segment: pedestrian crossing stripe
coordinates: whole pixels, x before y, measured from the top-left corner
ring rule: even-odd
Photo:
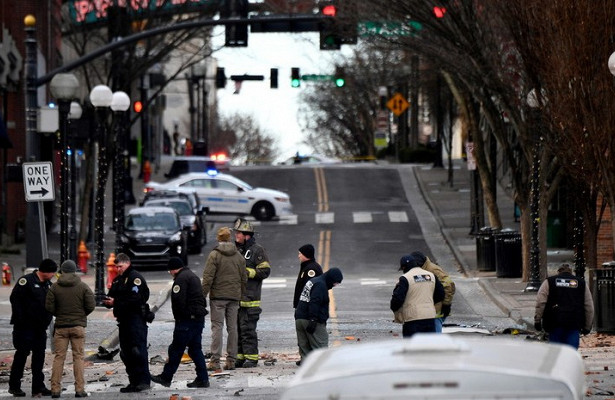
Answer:
[[[356,224],[367,224],[377,222],[383,222],[383,215],[386,215],[387,222],[392,223],[406,223],[409,221],[406,211],[373,212],[371,211],[356,211],[351,213],[352,217],[352,222]],[[304,215],[291,214],[293,215],[289,215],[281,216],[277,222],[280,225],[297,225],[300,221],[305,223],[307,219],[311,218],[312,214]],[[318,212],[313,214],[314,223],[323,225],[330,224],[334,224],[336,220],[336,212]],[[263,222],[259,221],[250,221],[253,226],[261,226]]]

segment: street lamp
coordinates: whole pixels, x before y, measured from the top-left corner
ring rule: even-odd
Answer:
[[[540,219],[539,212],[540,188],[539,184],[540,170],[540,156],[542,144],[542,140],[540,132],[542,126],[541,121],[540,109],[544,103],[544,91],[539,94],[533,88],[528,95],[526,100],[528,105],[532,111],[532,119],[535,124],[532,135],[534,144],[532,163],[532,172],[530,184],[530,208],[531,230],[530,259],[530,277],[527,285],[525,289],[526,292],[538,291],[541,284],[540,279],[540,258],[539,235],[539,223]]]
[[[89,98],[92,104],[96,109],[97,113],[96,139],[98,142],[98,167],[97,186],[95,204],[95,229],[96,257],[95,266],[96,270],[95,283],[95,295],[97,305],[102,305],[102,300],[105,294],[104,287],[105,264],[104,255],[104,217],[105,205],[104,205],[107,176],[106,137],[106,128],[105,124],[106,110],[112,103],[113,94],[110,88],[105,85],[97,85],[91,90]]]
[[[71,217],[70,221],[69,244],[69,259],[76,260],[77,252],[76,216],[76,152],[75,137],[71,133],[70,142],[70,213]],[[82,106],[77,102],[74,101],[70,103],[70,111],[67,118],[72,121],[80,119],[82,115]]]
[[[111,108],[114,113],[116,156],[114,159],[113,176],[113,199],[114,223],[116,239],[116,253],[120,251],[121,247],[121,239],[123,234],[124,220],[125,188],[125,181],[126,171],[128,167],[127,163],[126,150],[124,146],[125,127],[126,123],[125,119],[126,113],[130,106],[131,102],[129,97],[124,91],[118,91],[113,93],[112,97]]]
[[[69,258],[68,243],[68,207],[69,203],[68,186],[69,169],[68,150],[68,115],[70,111],[70,102],[74,98],[80,84],[74,74],[68,73],[59,73],[53,77],[50,83],[50,89],[51,93],[58,102],[59,106],[61,145],[61,175],[60,180],[61,186],[60,190],[61,194],[61,225],[60,232],[61,244],[60,261],[63,262]]]

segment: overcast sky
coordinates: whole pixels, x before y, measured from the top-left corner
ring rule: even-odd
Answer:
[[[265,81],[245,81],[239,94],[233,94],[235,87],[234,82],[229,80],[225,89],[218,90],[219,111],[221,115],[229,115],[237,112],[251,114],[259,124],[262,129],[276,139],[281,153],[278,161],[286,159],[298,151],[303,154],[313,151],[304,143],[305,137],[300,128],[298,121],[298,101],[307,83],[302,81],[301,88],[292,88],[290,84],[291,67],[299,67],[301,74],[332,74],[333,58],[340,57],[340,51],[319,51],[319,33],[309,33],[249,33],[248,47],[226,48],[216,52],[214,56],[218,61],[219,67],[224,67],[226,76],[247,74],[252,75],[265,75]],[[270,68],[278,68],[278,89],[271,89],[269,80]],[[223,45],[224,39],[223,28],[219,28],[213,42],[215,47]]]

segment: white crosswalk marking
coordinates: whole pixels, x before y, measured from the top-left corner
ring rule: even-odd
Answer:
[[[353,222],[356,223],[371,223],[373,222],[372,213],[370,212],[353,212]]]
[[[283,278],[270,278],[263,281],[263,288],[283,288],[287,287],[287,279]]]
[[[405,223],[403,222],[408,222],[408,217],[405,211],[389,211],[388,213],[390,222],[400,222]]]
[[[298,221],[298,216],[295,214],[293,214],[293,215],[281,217],[279,223],[282,225],[297,225]]]
[[[330,224],[334,223],[334,213],[332,212],[326,212],[324,213],[316,213],[315,216],[315,222],[318,224]]]
[[[361,278],[360,280],[360,284],[363,285],[367,286],[368,285],[386,285],[387,283],[387,281],[376,278]]]

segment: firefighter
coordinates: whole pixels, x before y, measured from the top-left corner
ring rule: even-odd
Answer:
[[[238,314],[238,334],[239,340],[236,367],[251,368],[257,366],[259,357],[258,348],[257,325],[261,312],[261,295],[262,281],[270,275],[270,266],[268,258],[263,247],[255,242],[253,225],[243,219],[237,219],[234,225],[235,239],[237,248],[246,260],[246,267],[248,278],[245,292],[242,297]]]

